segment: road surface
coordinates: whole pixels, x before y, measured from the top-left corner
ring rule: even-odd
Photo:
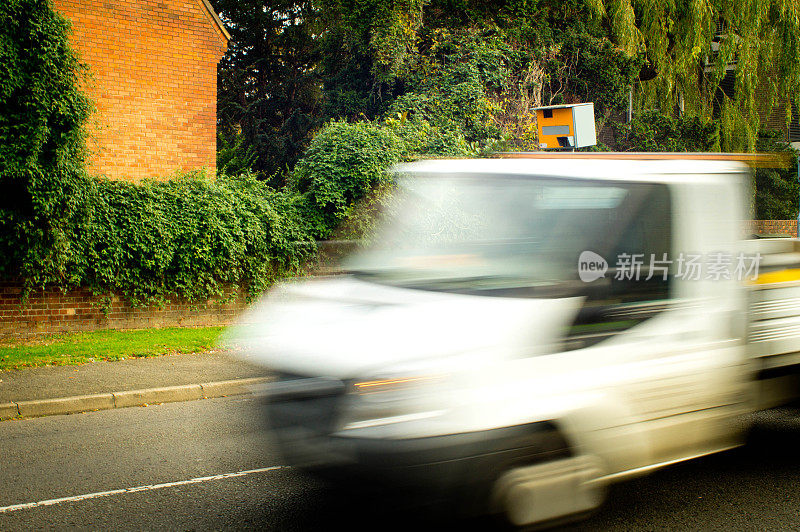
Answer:
[[[341,524],[351,530],[424,529],[452,529],[452,523],[430,522],[416,515],[390,515],[371,503],[366,511],[361,501],[283,466],[258,424],[258,408],[254,398],[242,396],[0,423],[0,530],[34,529],[143,529],[196,530],[219,529],[322,530]],[[612,487],[608,502],[589,519],[568,527],[572,530],[696,529],[783,530],[800,528],[800,416],[790,411],[758,413],[756,429],[746,447],[666,469],[652,475]],[[457,529],[486,529],[492,521],[458,521]]]

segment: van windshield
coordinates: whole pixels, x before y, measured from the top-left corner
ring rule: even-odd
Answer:
[[[381,283],[411,288],[471,293],[493,291],[500,295],[546,297],[576,295],[587,286],[578,277],[578,259],[583,251],[591,251],[607,259],[612,277],[616,254],[620,252],[657,253],[669,251],[669,200],[665,185],[656,184],[524,176],[493,176],[438,175],[401,178],[368,248],[351,258],[344,267],[357,276]]]

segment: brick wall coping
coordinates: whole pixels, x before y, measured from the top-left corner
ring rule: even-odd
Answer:
[[[225,38],[226,43],[231,39],[231,35],[225,27],[223,23],[214,9],[208,1],[209,0],[201,0],[202,4],[214,23]]]

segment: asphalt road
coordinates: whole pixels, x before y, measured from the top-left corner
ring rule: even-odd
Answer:
[[[257,405],[251,397],[233,397],[0,423],[0,510],[0,530],[34,529],[154,529],[187,530],[225,529],[328,530],[339,524],[351,530],[424,529],[453,529],[453,523],[431,522],[413,513],[397,514],[310,479],[282,466],[257,420]],[[612,487],[607,503],[589,519],[569,527],[574,530],[694,529],[783,530],[800,528],[800,414],[786,411],[759,414],[749,444],[740,449],[666,469],[652,475]],[[457,522],[456,529],[486,529],[494,523],[485,521]],[[41,503],[15,510],[14,506],[26,503]],[[68,498],[51,504],[41,501]]]

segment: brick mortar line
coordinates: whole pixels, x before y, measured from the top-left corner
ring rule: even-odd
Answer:
[[[181,402],[250,393],[249,387],[268,382],[272,379],[268,377],[255,377],[202,383],[122,391],[47,399],[23,401],[10,401],[4,404],[16,408],[16,416],[0,418],[0,422],[9,419],[39,417],[69,414],[163,403],[168,402]],[[124,397],[129,399],[117,404]],[[106,402],[111,406],[104,406],[102,402]]]

